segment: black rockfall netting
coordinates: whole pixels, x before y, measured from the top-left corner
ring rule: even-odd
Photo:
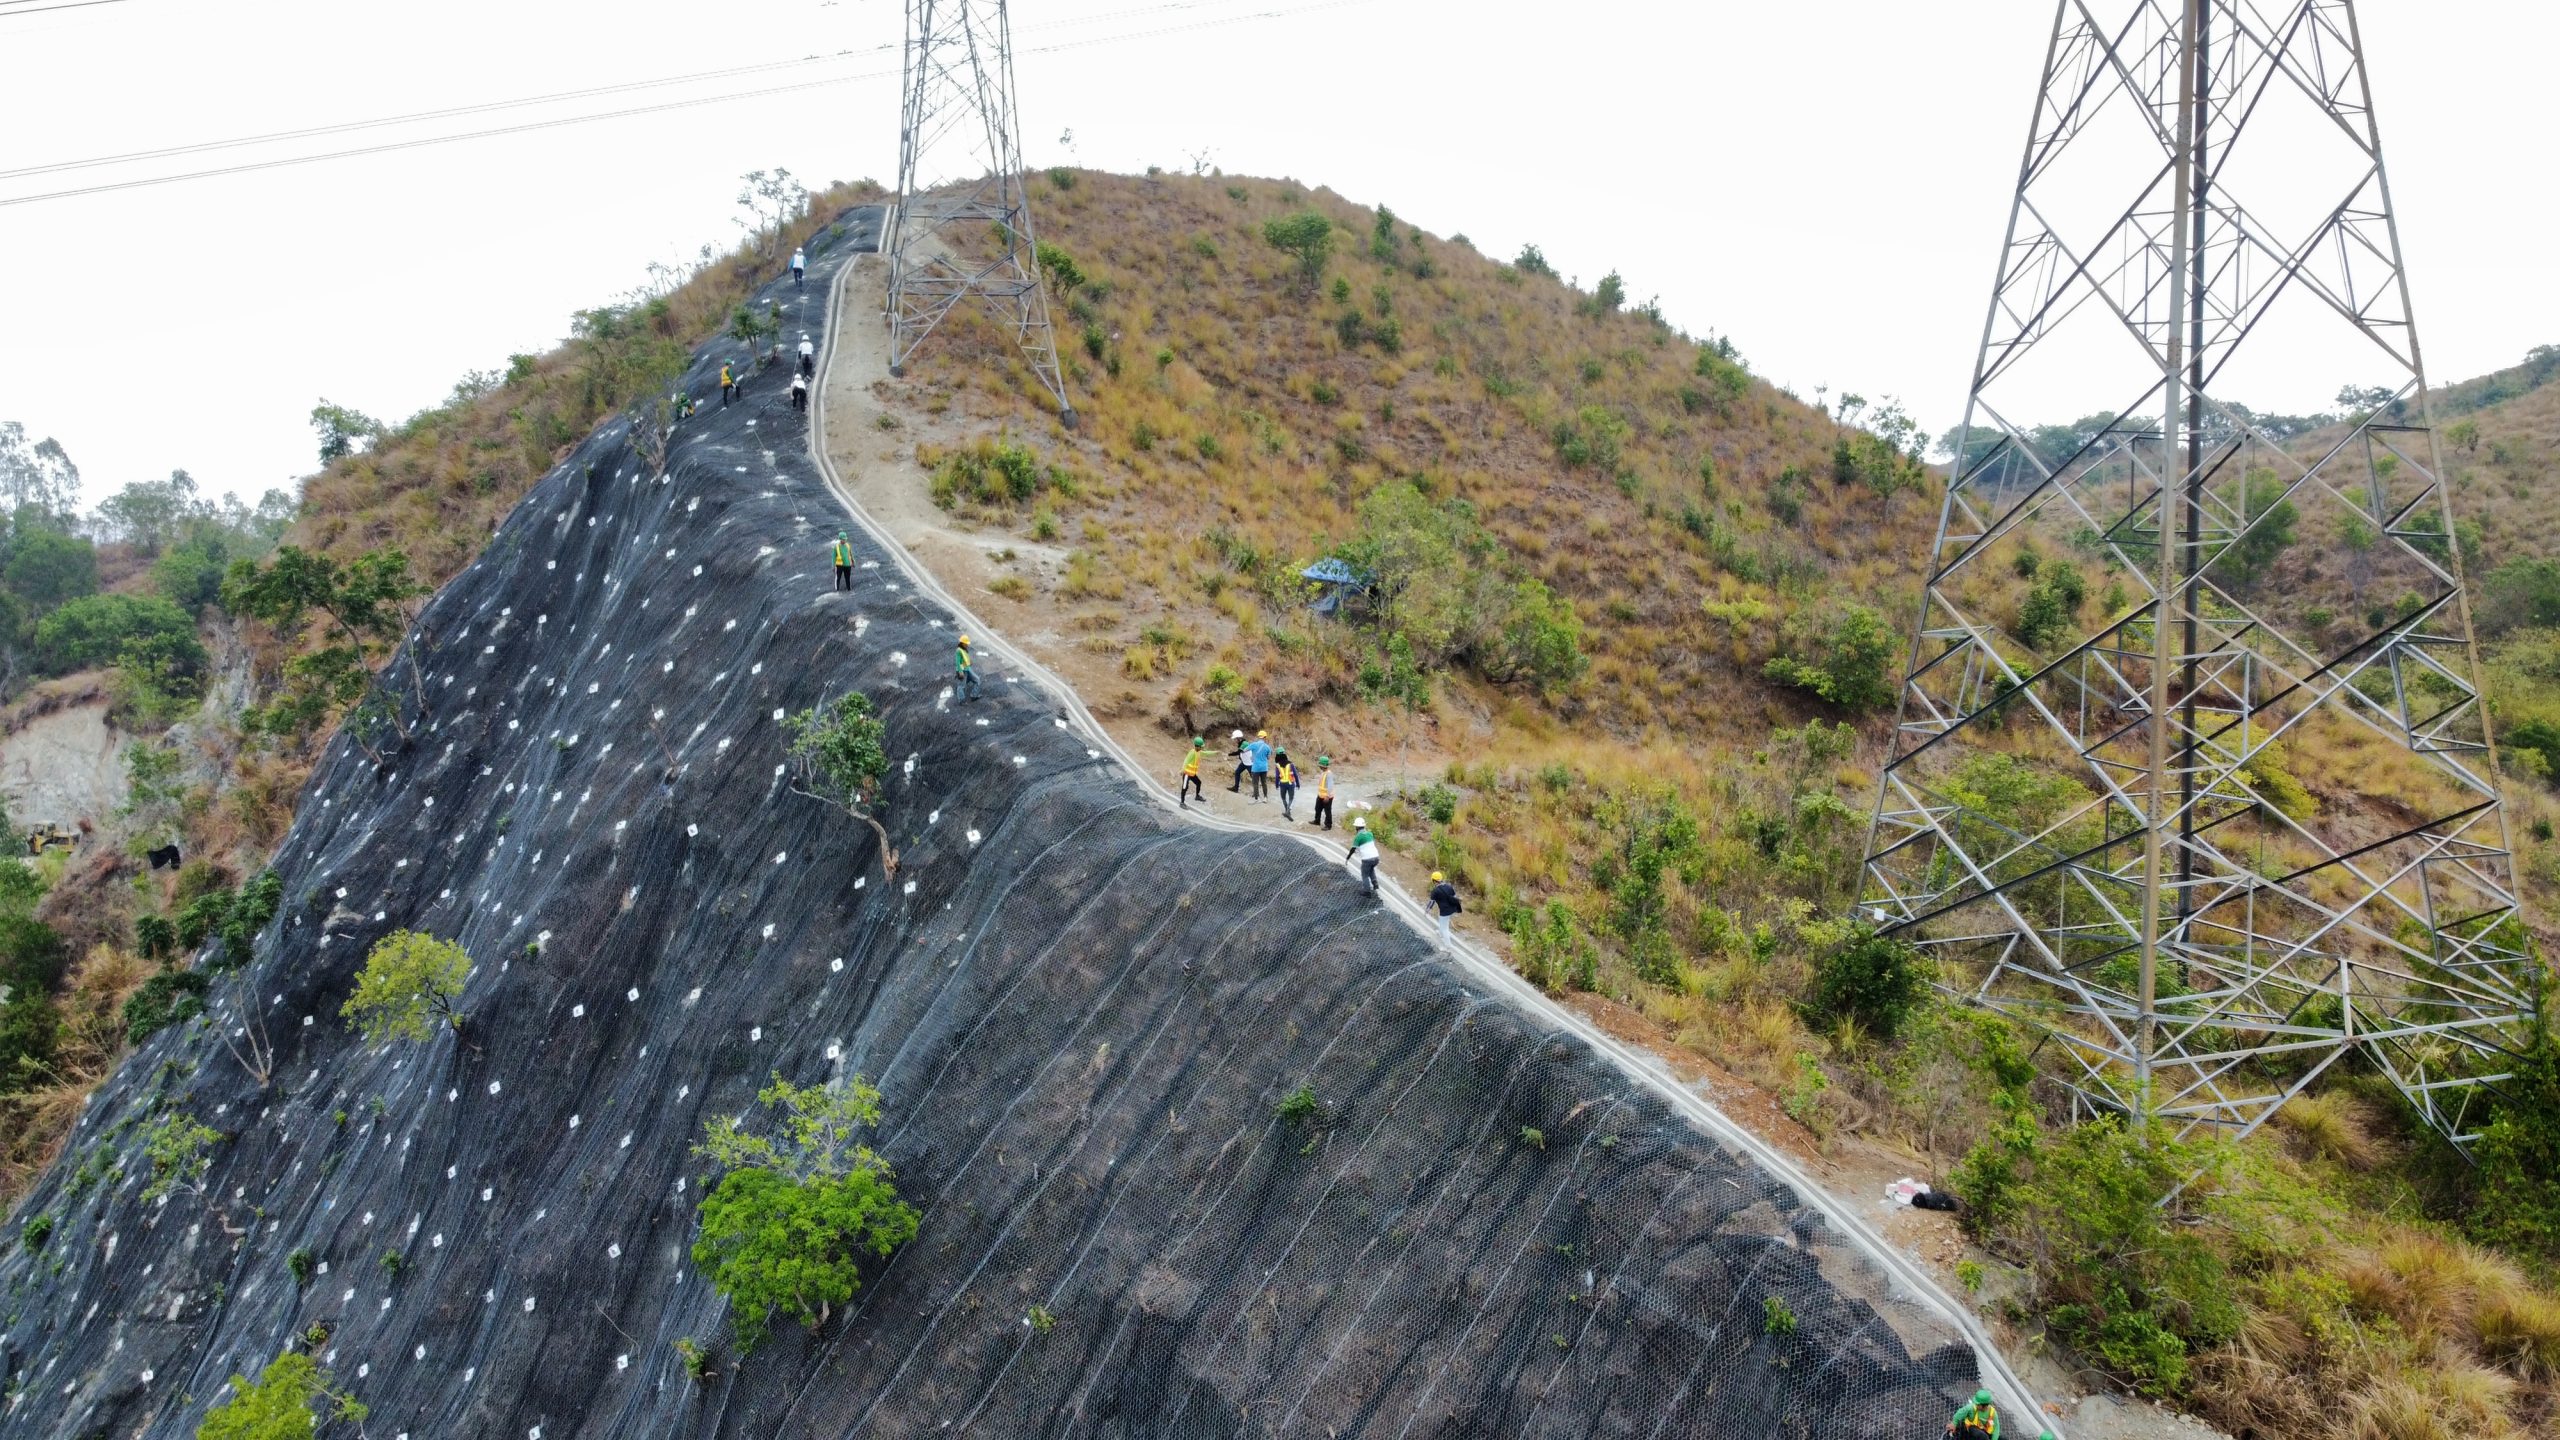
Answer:
[[[7,1436],[188,1435],[228,1381],[326,1323],[320,1357],[372,1410],[373,1437],[1356,1436],[1897,1437],[1935,1435],[1977,1371],[1956,1331],[1889,1283],[1795,1194],[1673,1113],[1644,1083],[1447,964],[1340,870],[1286,839],[1204,832],[1149,801],[1032,683],[997,671],[976,704],[949,692],[954,626],[865,538],[853,594],[835,594],[826,547],[846,518],[816,474],[778,367],[721,407],[711,344],[689,378],[706,409],[681,427],[663,478],[609,425],[541,483],[414,630],[430,693],[417,741],[383,766],[335,742],[279,855],[284,910],[204,1020],[160,1034],[104,1089],[21,1215],[53,1218],[50,1241],[2,1260]],[[923,1215],[921,1231],[818,1333],[781,1321],[766,1348],[693,1384],[675,1342],[725,1337],[725,1306],[688,1259],[706,1168],[688,1149],[776,1073],[803,1083],[862,1072],[886,1097],[878,1144]],[[870,830],[786,788],[783,717],[856,686],[881,704],[893,763],[882,810],[904,865],[885,880]],[[338,1015],[370,943],[401,927],[459,940],[474,958],[464,1035],[368,1052]],[[184,1112],[221,1131],[203,1193],[143,1204],[151,1117]],[[872,210],[817,250],[806,290],[779,283],[790,339],[821,324],[826,282],[878,225]],[[250,1026],[247,1009],[278,1046],[274,1082],[263,1090],[222,1043]],[[1302,1086],[1320,1102],[1310,1117],[1279,1109]]]

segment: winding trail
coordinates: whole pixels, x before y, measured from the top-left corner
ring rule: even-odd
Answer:
[[[1661,1059],[1624,1043],[1531,985],[1499,957],[1460,934],[1448,953],[1467,973],[1501,993],[1535,1021],[1570,1034],[1611,1061],[1685,1117],[1795,1191],[1887,1275],[1896,1298],[1927,1310],[1959,1331],[1974,1347],[1985,1384],[2013,1416],[2036,1416],[2058,1440],[2068,1439],[1969,1307],[1947,1293],[1913,1258],[1883,1238],[1860,1214],[1802,1171],[1790,1157],[1720,1111],[1677,1078]],[[1334,859],[1336,847],[1326,839],[1229,820],[1178,804],[1174,792],[1115,740],[1070,685],[1017,646],[940,582],[860,501],[827,452],[825,401],[850,328],[885,318],[845,315],[843,309],[849,282],[863,266],[886,264],[879,255],[863,255],[840,265],[829,287],[825,330],[806,441],[811,461],[845,512],[898,568],[907,583],[963,620],[970,634],[981,639],[981,661],[999,656],[1058,703],[1077,734],[1125,768],[1128,779],[1150,803],[1192,825],[1224,832],[1285,838]],[[1381,873],[1384,906],[1418,936],[1436,941],[1436,929],[1421,902]]]

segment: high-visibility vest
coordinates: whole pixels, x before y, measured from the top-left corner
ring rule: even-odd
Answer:
[[[1285,762],[1278,766],[1275,775],[1276,784],[1294,786],[1298,783],[1293,765]]]
[[[833,562],[836,566],[850,568],[853,556],[848,542],[840,540],[832,546]]]
[[[1186,776],[1197,776],[1200,772],[1200,751],[1196,747],[1186,754],[1183,771]]]

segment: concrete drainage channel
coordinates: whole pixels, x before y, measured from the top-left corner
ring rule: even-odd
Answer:
[[[1660,1059],[1627,1046],[1530,985],[1498,957],[1460,938],[1451,953],[1463,969],[1545,1024],[1568,1031],[1661,1097],[1680,1114],[1796,1191],[1891,1279],[1898,1297],[1933,1313],[1971,1341],[1986,1385],[2013,1415],[2037,1417],[2060,1440],[2062,1433],[1968,1307],[1949,1295],[1914,1261],[1808,1176],[1789,1158],[1680,1083]],[[1179,808],[1175,795],[1106,731],[1068,684],[1010,643],[947,588],[864,510],[826,452],[824,395],[844,324],[828,323],[807,433],[811,460],[846,513],[894,562],[911,585],[965,621],[983,656],[993,651],[1044,689],[1086,741],[1118,762],[1149,801],[1204,829],[1287,838],[1333,859],[1333,847],[1325,841]],[[1436,930],[1419,901],[1382,876],[1383,903],[1419,936],[1436,937]],[[827,314],[840,323],[844,286],[863,260],[859,256],[840,267],[829,289]]]

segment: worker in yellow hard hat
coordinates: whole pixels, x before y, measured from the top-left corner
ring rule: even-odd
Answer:
[[[1451,946],[1453,940],[1452,929],[1453,917],[1462,910],[1456,889],[1447,879],[1443,872],[1435,870],[1431,874],[1432,889],[1427,893],[1436,916],[1440,946],[1445,950]]]
[[[971,659],[971,637],[964,634],[959,637],[955,654],[955,689],[960,692],[958,698],[964,702],[978,698],[979,681]]]

